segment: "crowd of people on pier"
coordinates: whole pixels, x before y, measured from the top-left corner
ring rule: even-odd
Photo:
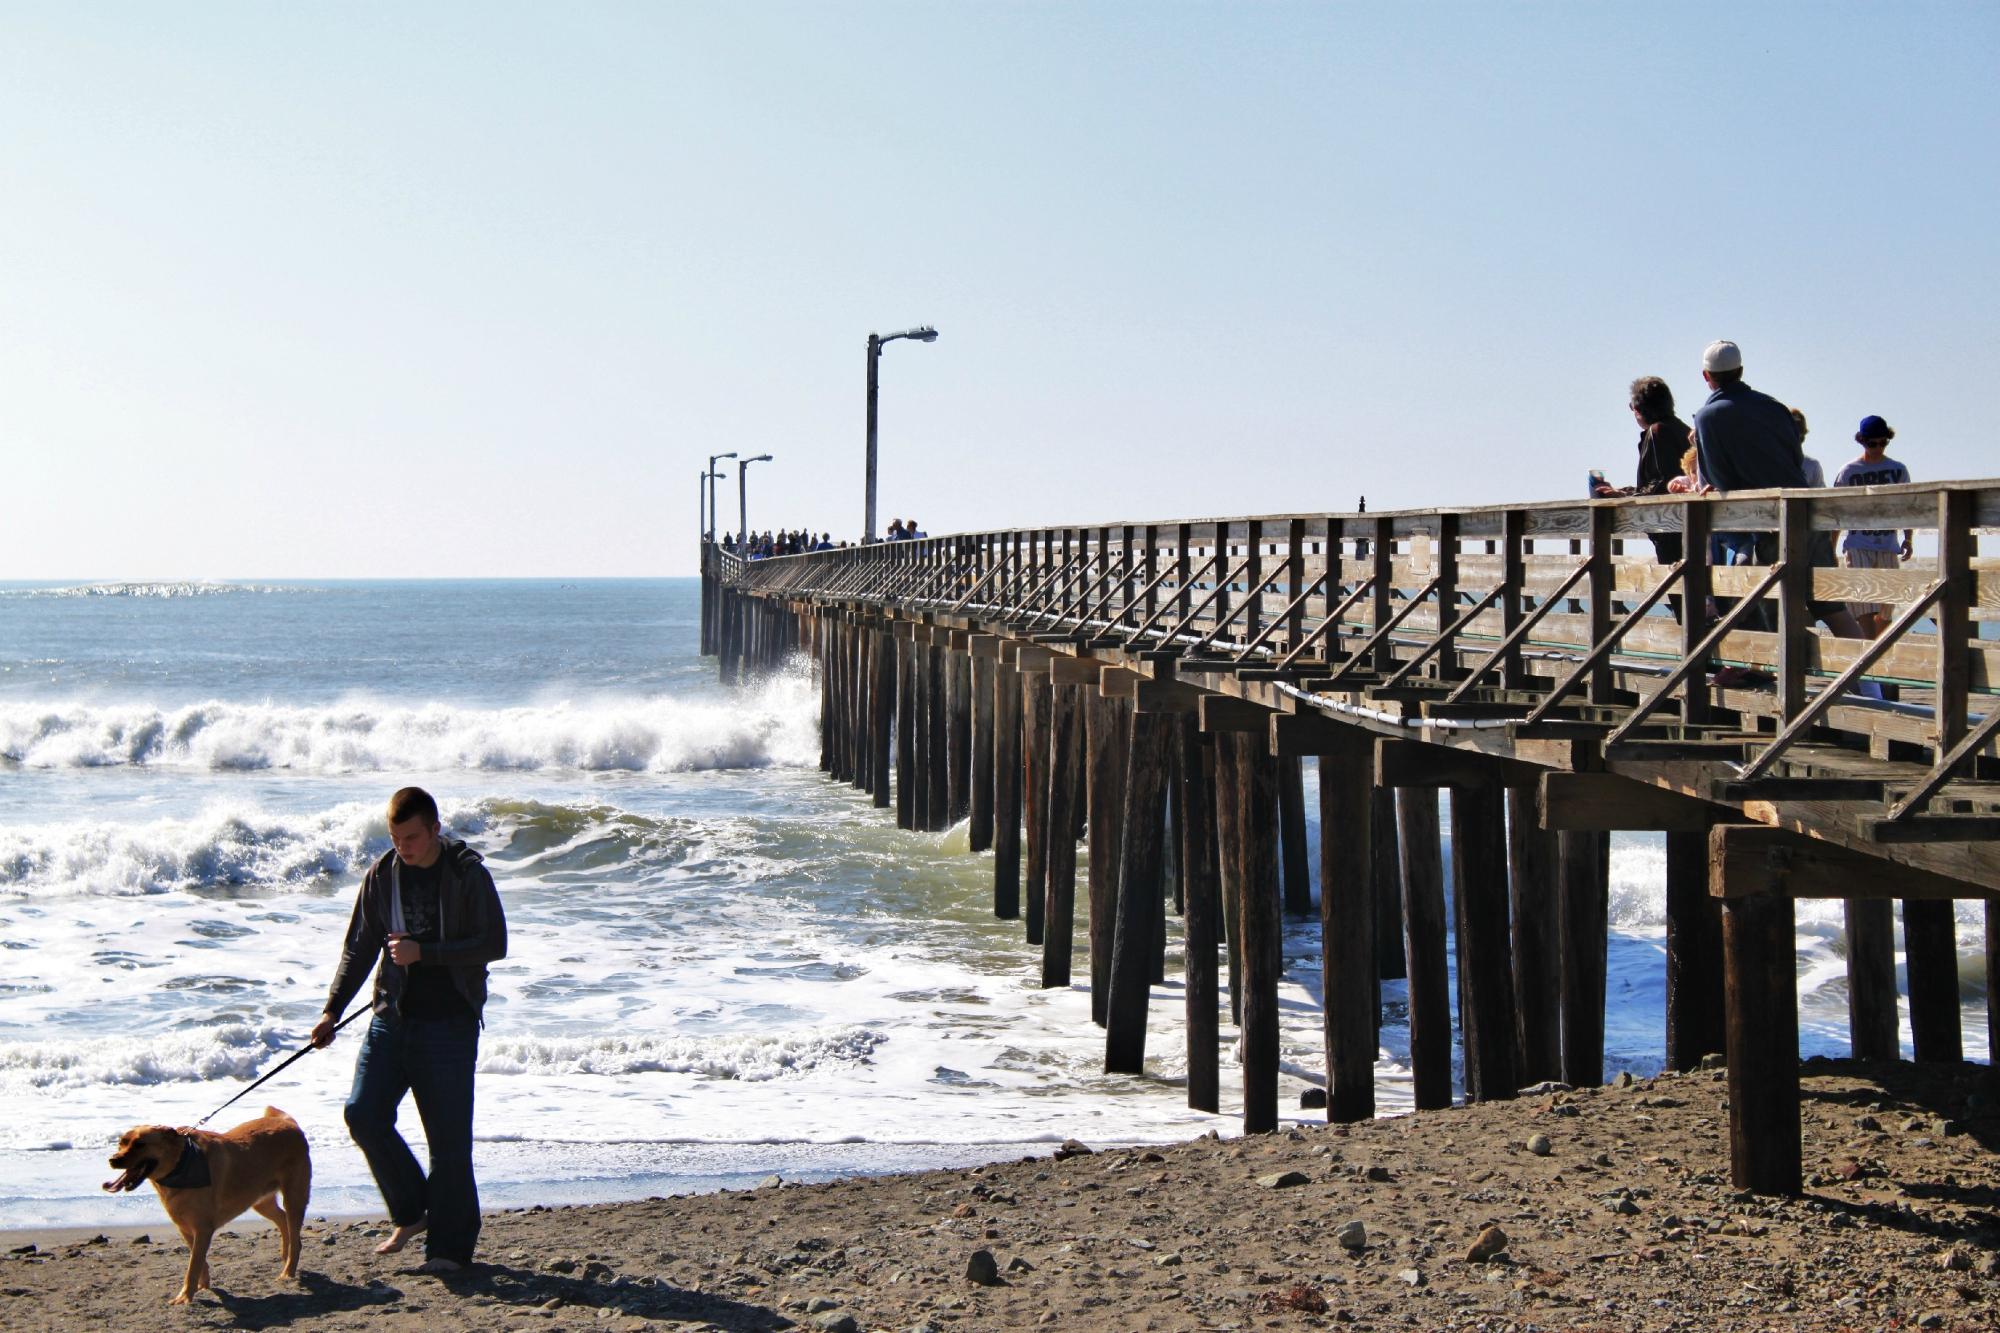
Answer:
[[[1593,477],[1592,493],[1600,497],[1711,493],[1774,487],[1825,487],[1824,465],[1803,450],[1808,425],[1803,412],[1747,385],[1741,349],[1731,341],[1716,341],[1704,350],[1701,374],[1709,394],[1688,424],[1677,415],[1672,390],[1660,376],[1644,376],[1632,382],[1628,404],[1640,429],[1635,483],[1620,488]],[[1863,417],[1853,437],[1862,452],[1837,470],[1832,485],[1842,487],[1906,483],[1912,479],[1908,467],[1885,452],[1896,433],[1879,414]],[[1842,533],[1841,553],[1848,568],[1895,569],[1912,554],[1912,531],[1852,530]],[[1814,602],[1811,612],[1838,637],[1878,637],[1887,626],[1892,608],[1880,603]],[[1719,532],[1711,535],[1710,563],[1721,565],[1770,565],[1778,559],[1778,538],[1775,532]],[[1678,562],[1685,552],[1679,532],[1651,534],[1657,558],[1663,565]],[[1837,566],[1833,533],[1815,532],[1811,545],[1812,564],[1824,568]],[[1759,606],[1746,613],[1746,628],[1771,629],[1768,607]]]
[[[816,537],[809,530],[771,531],[767,530],[761,533],[750,533],[741,548],[745,557],[753,560],[785,555],[840,549],[849,545],[846,541],[835,542],[829,533],[823,532]],[[735,554],[738,549],[737,535],[725,533],[720,543],[723,550]]]

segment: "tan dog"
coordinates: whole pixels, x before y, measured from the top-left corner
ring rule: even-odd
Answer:
[[[311,1166],[307,1140],[295,1120],[277,1108],[267,1106],[263,1116],[222,1133],[154,1125],[128,1129],[108,1163],[123,1173],[103,1185],[107,1192],[131,1191],[151,1179],[166,1211],[191,1251],[183,1286],[171,1303],[186,1304],[196,1291],[211,1287],[207,1257],[214,1232],[250,1207],[276,1225],[281,1239],[281,1278],[296,1278],[300,1254],[300,1234],[310,1194]]]

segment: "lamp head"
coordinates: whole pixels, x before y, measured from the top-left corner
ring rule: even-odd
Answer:
[[[755,462],[762,461],[772,461],[773,456],[769,454],[764,454],[741,460],[744,465]]]

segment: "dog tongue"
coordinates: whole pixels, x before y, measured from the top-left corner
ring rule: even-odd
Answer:
[[[129,1168],[118,1176],[103,1183],[102,1188],[107,1192],[117,1192],[133,1188],[138,1182],[132,1179],[134,1172]]]

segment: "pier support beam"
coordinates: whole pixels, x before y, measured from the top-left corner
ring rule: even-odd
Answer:
[[[1277,788],[1277,762],[1259,736],[1232,732],[1229,739],[1237,755],[1239,808],[1239,905],[1242,965],[1241,1046],[1244,1083],[1244,1132],[1271,1132],[1277,1128],[1279,1059],[1278,994],[1282,968],[1282,916],[1280,905]]]
[[[1376,952],[1378,975],[1381,980],[1400,980],[1406,976],[1402,923],[1401,866],[1394,790],[1377,786],[1371,799],[1373,878],[1375,897]],[[1321,763],[1323,782],[1325,764]]]
[[[1851,1055],[1858,1060],[1895,1060],[1900,1054],[1899,1018],[1894,957],[1894,903],[1887,899],[1846,899],[1843,904],[1844,914]]]
[[[1606,960],[1608,941],[1608,832],[1573,829],[1559,834],[1560,945],[1562,957],[1561,994],[1561,1049],[1563,1081],[1579,1088],[1603,1083],[1603,1064]]]
[[[1374,1067],[1377,1052],[1379,979],[1376,952],[1376,895],[1374,745],[1369,734],[1357,728],[1336,747],[1319,753],[1319,785],[1323,1035],[1328,1077],[1327,1115],[1330,1122],[1348,1123],[1371,1119],[1375,1112]]]
[[[1456,784],[1451,788],[1452,860],[1461,998],[1460,1021],[1468,1102],[1513,1099],[1517,1089],[1514,1059],[1517,1038],[1508,916],[1507,851],[1503,789],[1496,776],[1493,780]]]
[[[1090,692],[1084,703],[1086,731],[1086,780],[1088,787],[1088,938],[1090,958],[1092,1020],[1102,1026],[1107,1020],[1114,939],[1119,916],[1122,821],[1126,812],[1125,786],[1132,743],[1128,701]]]
[[[1080,726],[1079,686],[1055,685],[1053,690],[1046,844],[1047,884],[1041,978],[1042,988],[1067,987],[1071,982],[1074,927],[1076,842],[1072,818],[1080,779],[1077,761],[1077,733]]]
[[[950,764],[950,710],[947,696],[948,650],[934,643],[923,650],[926,661],[926,720],[928,724],[925,753],[928,782],[925,805],[925,828],[934,832],[947,829],[952,821],[949,784]]]
[[[1307,856],[1307,833],[1304,805],[1302,760],[1296,753],[1278,757],[1278,793],[1284,911],[1289,915],[1303,917],[1312,913],[1310,868]]]
[[[1116,920],[1110,960],[1106,1012],[1106,1072],[1143,1073],[1148,1004],[1154,951],[1155,923],[1161,913],[1164,889],[1166,790],[1177,729],[1173,714],[1151,713],[1131,717],[1122,792],[1124,798],[1116,893]]]
[[[990,709],[993,757],[990,794],[994,860],[994,912],[998,919],[1013,919],[1019,916],[1021,891],[1022,793],[1021,681],[1018,673],[995,661],[989,674],[993,693]]]
[[[916,684],[915,644],[899,632],[895,641],[897,680],[895,785],[896,820],[898,829],[913,830],[918,827],[917,780],[917,719],[919,695]]]
[[[1709,891],[1708,838],[1706,832],[1670,831],[1666,832],[1666,1063],[1671,1070],[1686,1071],[1696,1068],[1704,1056],[1724,1050],[1726,1032],[1720,906]]]
[[[1557,891],[1557,836],[1540,827],[1535,787],[1516,785],[1507,787],[1509,893],[1518,1061],[1516,1080],[1522,1085],[1560,1078],[1560,963]]]
[[[1905,965],[1915,1060],[1926,1063],[1957,1063],[1963,1059],[1955,930],[1952,904],[1948,901],[1907,899],[1902,901]]]
[[[971,694],[970,795],[969,849],[976,854],[994,846],[995,746],[995,683],[997,659],[976,650],[969,663],[969,686]]]
[[[1794,905],[1763,853],[1766,843],[1745,840],[1741,826],[1717,826],[1709,836],[1710,892],[1721,900],[1727,995],[1727,1049],[1732,1181],[1739,1188],[1770,1194],[1798,1194],[1802,1189]]]
[[[1178,733],[1177,780],[1180,790],[1179,862],[1182,868],[1184,971],[1187,1054],[1187,1095],[1189,1108],[1214,1113],[1219,1110],[1218,1023],[1219,986],[1217,952],[1221,907],[1214,807],[1216,794],[1212,777],[1212,761],[1204,761],[1214,742],[1203,737],[1194,712],[1175,714]]]
[[[972,771],[973,692],[970,657],[955,647],[939,648],[945,659],[948,713],[947,728],[949,766],[947,778],[947,827],[969,817],[971,806]]]
[[[1031,946],[1044,944],[1048,880],[1048,807],[1052,750],[1051,724],[1053,711],[1051,686],[1046,672],[1023,670],[1018,673],[1023,705],[1023,808],[1026,843],[1025,942]]]
[[[1409,1001],[1410,1050],[1415,1110],[1449,1107],[1452,1103],[1451,1053],[1452,1027],[1438,797],[1435,787],[1407,787],[1396,790],[1399,840],[1402,852],[1402,900]]]
[[[896,683],[895,642],[889,634],[878,631],[872,634],[872,683],[870,694],[871,795],[874,808],[887,808],[892,801],[891,762],[892,742],[896,711],[895,704]]]

